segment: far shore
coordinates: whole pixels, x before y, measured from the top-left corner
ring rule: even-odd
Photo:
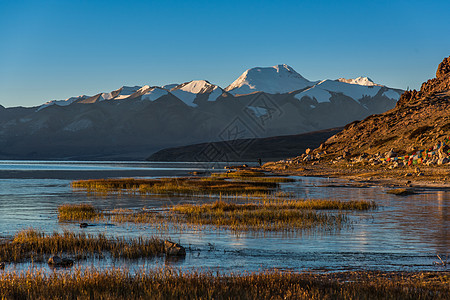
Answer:
[[[389,165],[372,166],[364,165],[354,165],[344,162],[338,164],[334,164],[329,161],[323,161],[319,162],[303,162],[299,163],[279,162],[266,163],[259,169],[279,175],[301,176],[312,177],[325,177],[346,179],[355,183],[377,185],[393,187],[406,187],[427,188],[450,189],[450,165],[433,166],[417,165],[393,169],[389,169]]]

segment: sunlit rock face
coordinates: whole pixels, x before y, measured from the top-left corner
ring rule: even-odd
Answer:
[[[344,151],[349,151],[353,156],[363,154],[378,154],[382,156],[392,150],[400,156],[419,152],[424,153],[431,152],[437,155],[436,149],[446,149],[439,145],[450,144],[446,142],[450,137],[450,83],[450,57],[446,57],[439,65],[436,73],[436,77],[423,83],[420,90],[405,91],[401,96],[395,108],[384,113],[371,116],[364,120],[347,125],[343,131],[327,140],[318,151],[326,151],[337,156]],[[446,154],[441,152],[440,156]]]

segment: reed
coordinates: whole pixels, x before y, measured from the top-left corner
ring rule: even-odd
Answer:
[[[319,274],[309,273],[285,273],[277,271],[256,273],[242,273],[227,275],[204,271],[195,271],[183,272],[171,269],[143,270],[134,275],[127,271],[116,269],[100,271],[93,269],[78,269],[72,272],[55,272],[47,274],[42,270],[32,270],[20,273],[14,272],[0,272],[0,298],[5,299],[447,299],[450,292],[450,272],[348,272]]]
[[[241,204],[227,203],[223,201],[216,201],[215,203],[199,205],[178,205],[170,208],[176,215],[170,217],[177,222],[184,222],[197,225],[211,225],[219,227],[224,227],[236,231],[244,231],[248,230],[261,231],[294,231],[306,229],[319,228],[327,230],[334,230],[339,229],[348,221],[348,217],[342,214],[319,213],[308,209],[299,209],[287,203],[257,203]]]
[[[78,258],[82,258],[88,255],[102,257],[106,254],[110,255],[114,258],[125,258],[134,259],[153,256],[164,253],[164,248],[163,241],[155,238],[146,238],[142,237],[126,239],[120,237],[108,238],[103,234],[98,234],[97,236],[80,233],[69,232],[48,234],[32,229],[28,229],[16,233],[13,240],[0,245],[0,261],[15,262],[20,262],[26,260],[43,261],[46,256],[60,254],[68,254]]]
[[[65,204],[58,207],[58,221],[86,220],[101,219],[102,213],[95,209],[93,205],[89,204],[74,204],[76,205],[69,204]]]
[[[109,179],[81,180],[72,182],[72,187],[86,190],[90,192],[98,192],[102,193],[115,192],[128,192],[141,194],[182,195],[204,195],[215,194],[238,195],[246,195],[250,194],[259,195],[268,194],[278,188],[278,184],[274,182],[260,182],[228,181],[221,178],[208,178],[207,180],[202,178],[185,178],[137,179],[130,178],[126,179]]]
[[[162,225],[169,223],[176,224],[209,225],[231,229],[235,231],[246,231],[250,230],[265,231],[272,231],[276,230],[291,231],[314,228],[331,229],[339,229],[348,221],[348,217],[342,214],[319,213],[315,210],[334,210],[343,211],[356,210],[360,211],[376,208],[375,202],[361,200],[357,201],[322,200],[289,200],[274,197],[261,200],[256,200],[246,203],[236,203],[219,200],[215,202],[200,205],[192,204],[183,204],[171,206],[160,212],[137,211],[120,209],[108,211],[98,211],[96,215],[92,215],[92,221],[105,220],[116,223],[148,223]],[[65,220],[86,220],[78,218],[78,210],[70,208],[71,204],[62,205],[69,212],[74,212],[73,216],[66,213]]]

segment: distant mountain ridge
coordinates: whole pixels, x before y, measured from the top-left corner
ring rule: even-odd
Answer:
[[[352,79],[341,78],[334,80],[310,81],[299,74],[290,66],[284,64],[265,68],[258,67],[247,70],[231,84],[224,89],[205,80],[195,80],[179,84],[173,84],[160,87],[156,86],[124,86],[114,91],[99,93],[93,96],[83,95],[69,98],[65,100],[53,100],[39,106],[39,110],[52,105],[66,106],[75,103],[94,103],[102,101],[121,100],[132,99],[153,101],[170,93],[177,97],[189,106],[196,107],[196,97],[203,98],[207,96],[207,101],[216,101],[222,94],[241,95],[250,94],[256,92],[262,92],[270,94],[280,94],[298,91],[301,92],[295,97],[300,100],[304,97],[310,97],[320,102],[329,101],[332,92],[342,93],[358,100],[366,96],[375,96],[383,87],[392,92],[385,94],[388,98],[398,100],[403,90],[388,88],[375,83],[369,77],[359,77]],[[357,93],[352,91],[356,86],[360,86]],[[347,86],[348,83],[355,86]]]
[[[273,136],[289,135],[339,127],[355,120],[359,120],[375,113],[381,113],[394,107],[403,91],[376,84],[364,77],[344,82],[340,80],[309,81],[286,64],[270,67],[249,69],[227,87],[223,88],[206,80],[193,80],[181,84],[132,86],[125,86],[109,92],[101,92],[92,96],[82,95],[63,100],[53,100],[39,106],[27,108],[22,107],[0,108],[0,159],[143,159],[160,149],[198,143],[261,138]],[[245,147],[231,147],[230,151],[236,151]]]

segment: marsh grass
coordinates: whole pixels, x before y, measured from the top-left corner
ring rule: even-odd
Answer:
[[[56,272],[48,274],[41,270],[33,270],[21,273],[11,272],[0,272],[0,298],[11,299],[447,299],[450,292],[450,272],[349,272],[318,274],[310,273],[289,273],[277,271],[254,273],[242,273],[227,275],[204,271],[183,271],[167,269],[143,270],[134,275],[125,270],[115,269],[100,271],[94,269],[76,270],[72,272]]]
[[[70,204],[66,204],[58,207],[58,221],[86,220],[101,219],[102,213],[96,209],[95,209],[93,205],[89,204],[78,204],[74,205]]]
[[[107,253],[114,258],[125,258],[134,259],[153,256],[164,253],[164,248],[163,241],[155,238],[146,238],[140,237],[127,239],[118,237],[112,238],[108,238],[103,234],[98,234],[97,236],[80,233],[77,234],[70,232],[48,234],[32,229],[29,229],[17,232],[12,241],[0,245],[0,261],[15,262],[20,262],[26,260],[42,261],[47,255],[68,254],[78,258],[82,258],[88,255],[102,257]]]
[[[222,178],[194,178],[185,177],[181,178],[140,179],[129,178],[125,179],[106,179],[86,180],[72,181],[72,188],[84,189],[90,192],[94,192],[107,193],[114,192],[118,193],[123,192],[128,192],[142,194],[179,195],[208,195],[212,194],[237,195],[262,195],[269,194],[280,186],[275,182],[261,182],[239,181],[229,181]]]
[[[145,223],[156,224],[164,229],[167,224],[211,225],[236,231],[296,231],[305,229],[320,228],[327,230],[339,229],[348,222],[348,218],[345,214],[328,212],[335,210],[339,211],[368,210],[376,207],[373,202],[365,201],[311,200],[288,200],[280,198],[267,198],[246,203],[228,202],[221,200],[215,202],[198,205],[194,204],[182,204],[171,206],[160,212],[137,211],[120,209],[98,212],[97,215],[92,215],[92,221],[106,220],[116,223]],[[77,220],[78,209],[70,209],[69,205],[63,205],[70,212],[74,212],[74,215],[65,216],[67,220]],[[327,212],[319,212],[315,210],[327,210]]]
[[[184,222],[199,225],[211,225],[219,227],[224,227],[236,231],[252,230],[259,231],[295,231],[305,229],[317,228],[328,229],[339,229],[348,221],[348,217],[342,214],[319,213],[309,209],[299,208],[293,203],[286,202],[235,204],[222,201],[217,201],[211,204],[195,205],[188,204],[171,207],[171,210],[176,213],[172,218],[179,222]]]

